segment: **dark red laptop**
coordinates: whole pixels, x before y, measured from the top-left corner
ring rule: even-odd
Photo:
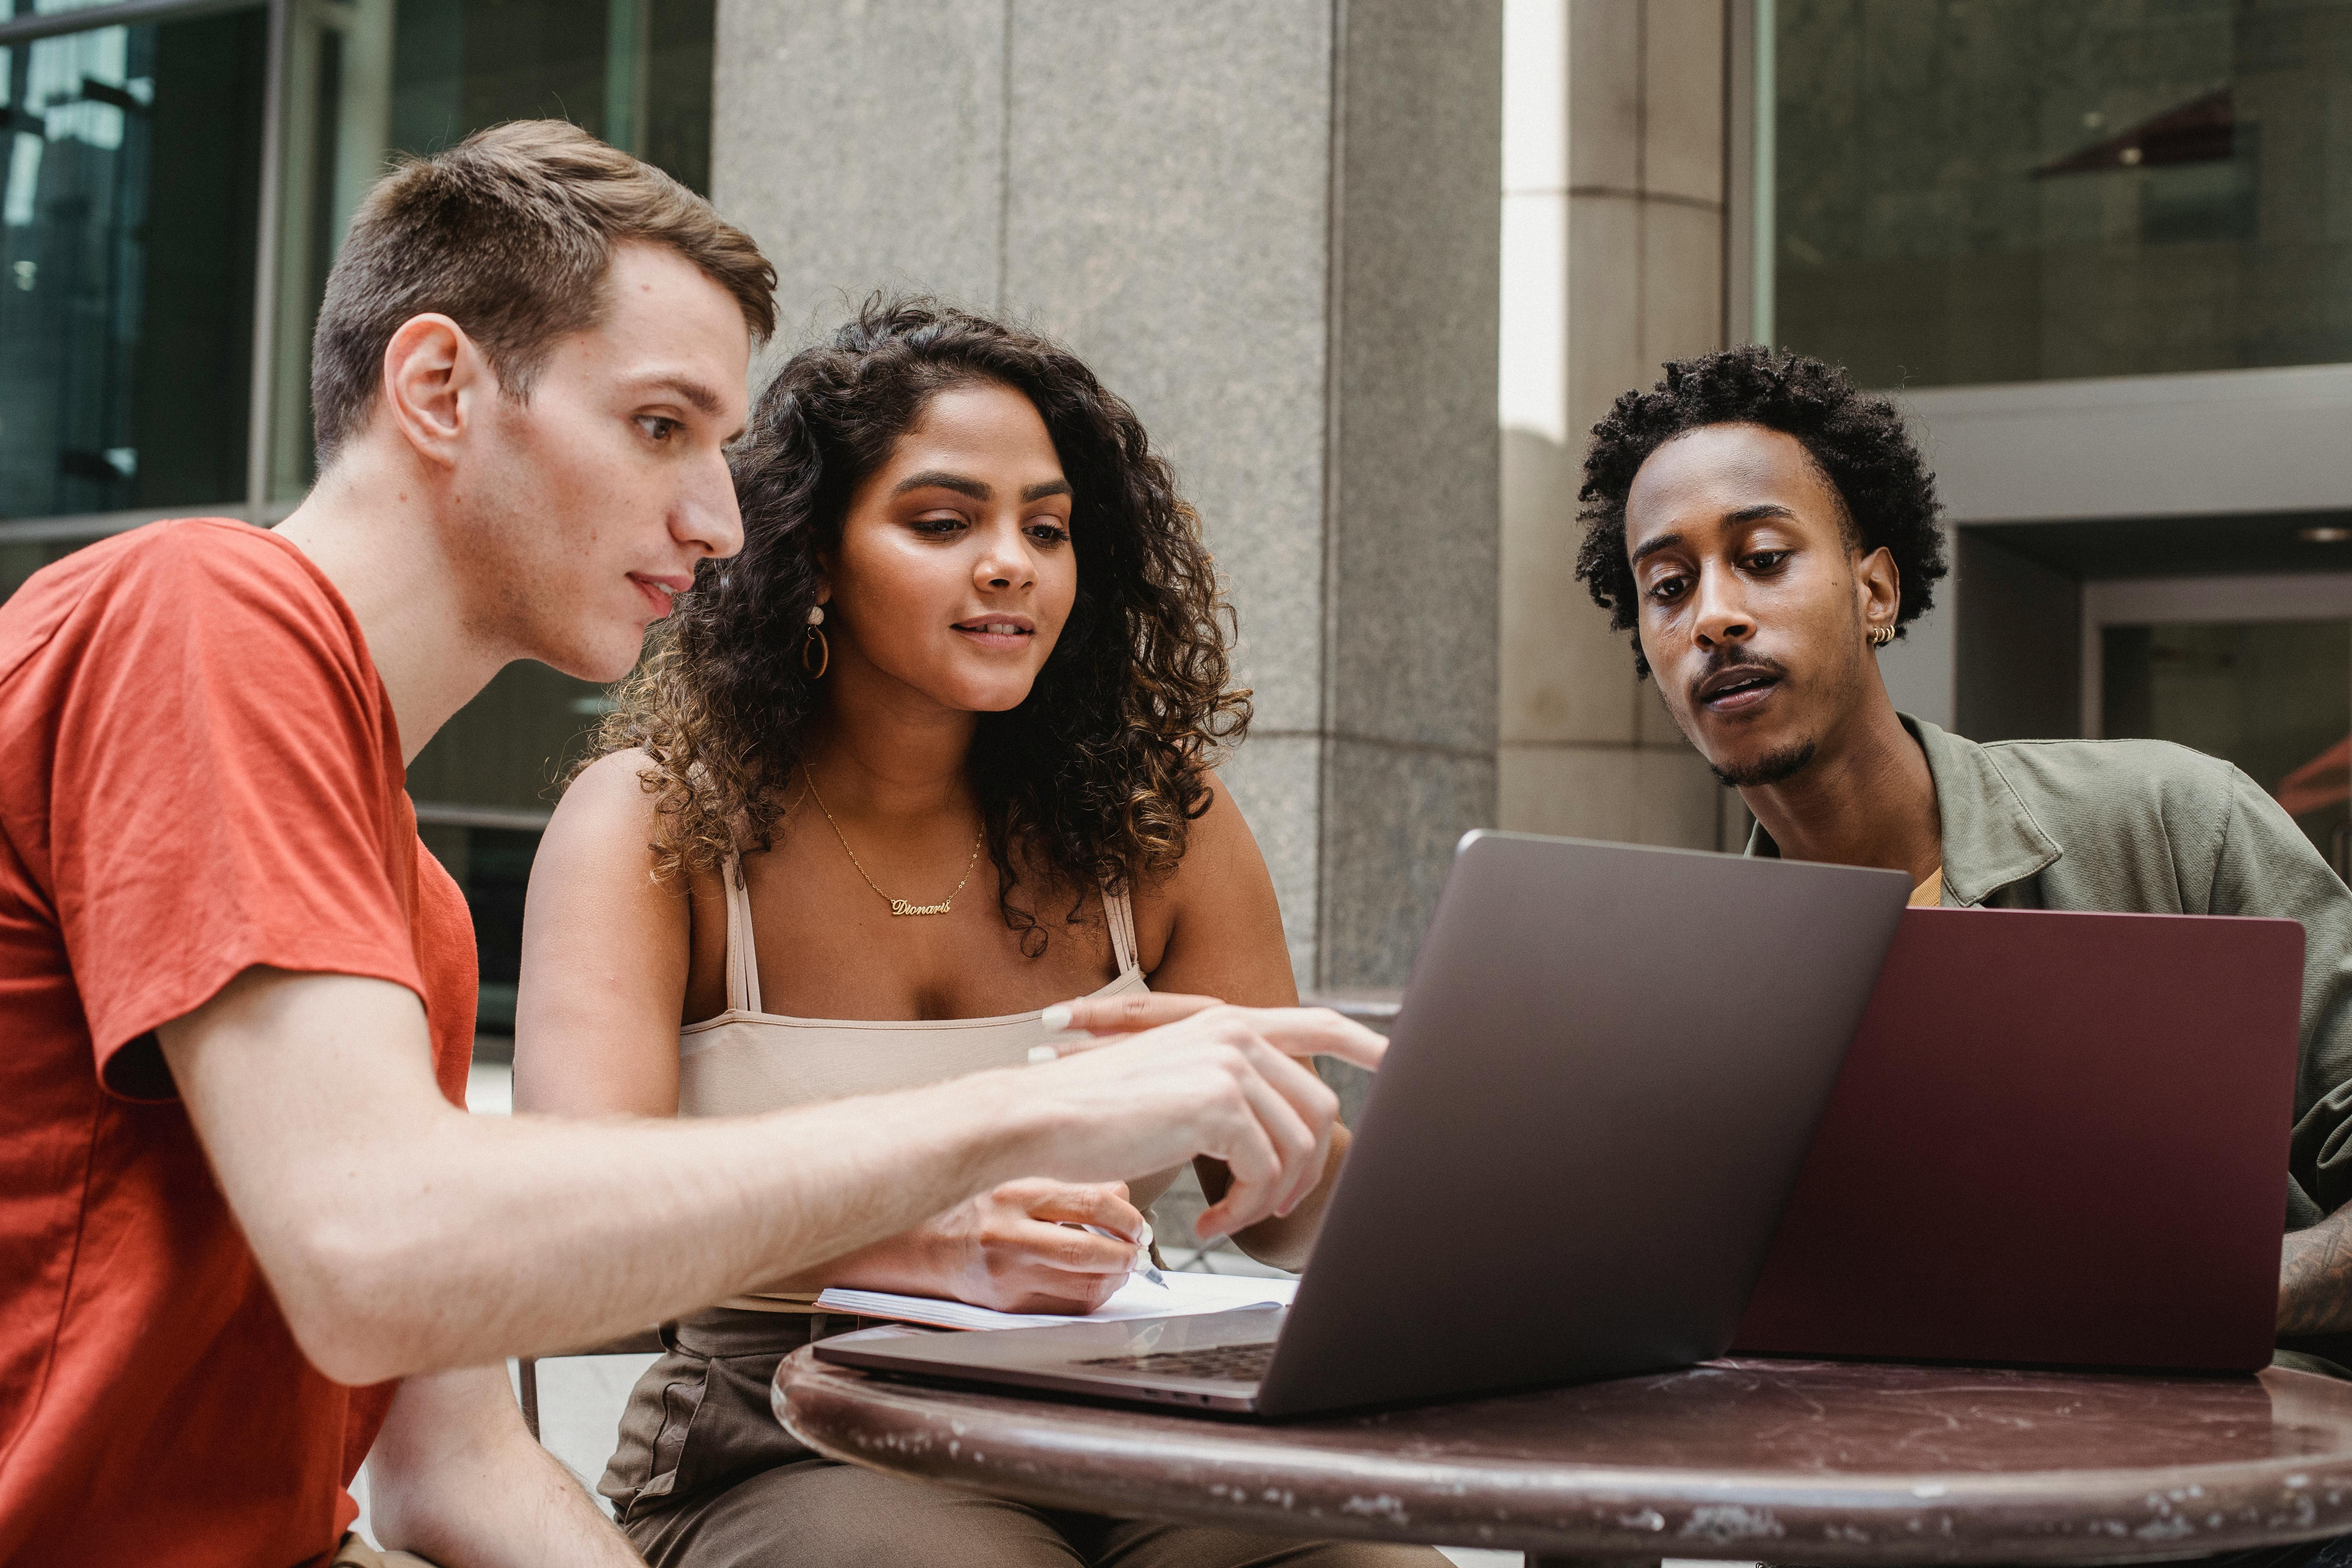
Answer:
[[[1735,1352],[2236,1371],[2264,1365],[2272,1356],[2298,1031],[2304,933],[2294,921],[1919,908],[1906,912],[1733,1343]]]

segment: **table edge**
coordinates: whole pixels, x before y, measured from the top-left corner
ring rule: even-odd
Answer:
[[[1056,1416],[1104,1408],[1037,1400],[1037,1419],[1022,1435],[968,1451],[962,1416],[923,1401],[924,1389],[819,1363],[803,1348],[780,1364],[771,1390],[776,1414],[796,1438],[830,1458],[1048,1507],[1161,1517],[1298,1535],[1432,1542],[1585,1556],[1717,1558],[1835,1563],[1940,1562],[2095,1563],[2184,1557],[2352,1533],[2352,1453],[2305,1462],[2287,1458],[2145,1470],[2083,1469],[2018,1476],[1920,1473],[1796,1481],[1776,1472],[1509,1461],[1475,1465],[1302,1449],[1242,1480],[1207,1454],[1170,1455],[1164,1430],[1131,1437]],[[849,1412],[872,1414],[880,1405],[898,1429],[866,1436],[840,1431]],[[1114,1468],[1146,1452],[1167,1468],[1147,1481]],[[1225,1423],[1193,1416],[1211,1438]]]

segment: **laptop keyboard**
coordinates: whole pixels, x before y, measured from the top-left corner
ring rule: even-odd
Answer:
[[[1264,1378],[1276,1345],[1270,1341],[1224,1345],[1193,1351],[1090,1358],[1076,1364],[1156,1376],[1169,1376],[1223,1381],[1254,1382]]]

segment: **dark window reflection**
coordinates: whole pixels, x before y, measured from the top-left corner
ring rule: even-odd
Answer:
[[[2107,626],[2102,629],[2102,732],[2107,737],[2168,739],[2236,763],[2278,801],[2340,873],[2346,869],[2347,829],[2352,824],[2345,777],[2346,732],[2352,721],[2352,622],[2331,620],[2308,622],[2193,623]]]
[[[522,920],[530,870],[540,836],[534,831],[426,823],[420,824],[420,837],[465,891],[475,928],[479,974],[477,1027],[481,1036],[510,1037],[513,1032]],[[486,1053],[494,1057],[506,1047],[499,1045]]]
[[[266,38],[257,9],[141,27],[107,27],[0,50],[8,152],[0,212],[0,516],[25,517],[221,502],[245,494]]]
[[[1778,0],[1774,338],[1849,366],[1871,384],[1936,385],[2352,361],[2352,0],[2168,0],[2163,5],[2049,4],[2047,0]]]

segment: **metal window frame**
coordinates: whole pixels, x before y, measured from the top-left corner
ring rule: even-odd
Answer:
[[[0,20],[0,48],[110,27],[152,25],[246,10],[267,12],[267,35],[252,355],[247,393],[250,405],[246,494],[169,508],[0,520],[0,542],[94,541],[169,516],[228,515],[262,524],[276,522],[292,509],[289,504],[271,504],[267,491],[269,418],[272,396],[278,229],[282,200],[284,70],[289,0],[118,0],[117,4]]]
[[[1728,0],[1725,89],[1726,172],[1724,340],[1728,346],[1769,342],[1772,335],[1772,258],[1774,130],[1770,118],[1775,0]]]
[[[2104,631],[2110,626],[2157,623],[2262,623],[2352,619],[2352,573],[2227,574],[2186,578],[2104,579],[2082,584],[2080,728],[2085,738],[2104,739]]]
[[[529,832],[542,832],[551,818],[551,810],[498,807],[451,802],[428,800],[415,803],[415,816],[420,826],[448,826]]]
[[[189,18],[236,10],[260,8],[268,0],[118,0],[117,4],[0,20],[0,47],[109,26],[142,25]]]

